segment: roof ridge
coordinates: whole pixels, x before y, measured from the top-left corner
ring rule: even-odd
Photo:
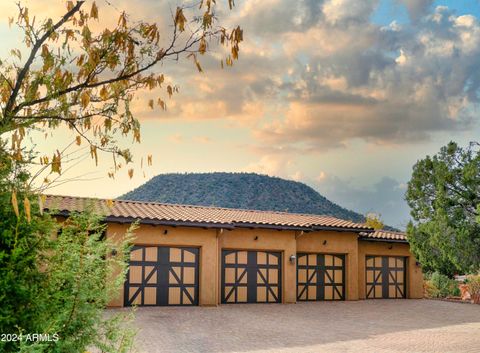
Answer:
[[[296,215],[310,217],[314,216],[319,217],[323,217],[330,218],[342,221],[346,221],[358,224],[363,224],[349,220],[345,220],[334,216],[322,214],[317,214],[299,213],[282,211],[268,210],[247,209],[239,208],[232,208],[216,206],[212,206],[196,205],[186,204],[168,203],[152,201],[125,200],[121,199],[114,199],[94,197],[75,196],[69,195],[64,195],[46,194],[47,197],[54,197],[69,198],[91,200],[97,200],[101,201],[112,200],[113,202],[132,203],[136,204],[153,205],[158,205],[173,206],[193,208],[203,208],[219,210],[241,211],[254,213],[253,212],[276,214],[285,215]]]

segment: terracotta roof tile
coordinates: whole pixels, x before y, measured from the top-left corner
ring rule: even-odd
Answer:
[[[391,231],[385,230],[377,230],[374,232],[368,233],[364,232],[360,233],[361,237],[368,239],[378,239],[387,240],[402,241],[407,242],[406,234],[402,232]]]
[[[271,211],[246,210],[215,207],[184,205],[118,200],[113,201],[113,206],[109,207],[107,200],[91,198],[64,196],[48,195],[45,204],[45,210],[58,211],[60,215],[76,211],[80,212],[90,207],[95,212],[105,216],[109,220],[127,221],[135,219],[146,222],[161,224],[180,222],[203,226],[209,225],[236,226],[267,226],[273,228],[295,228],[309,230],[320,228],[369,232],[373,230],[363,224],[356,223],[329,216],[291,213]]]

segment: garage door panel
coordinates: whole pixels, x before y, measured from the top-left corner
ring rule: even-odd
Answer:
[[[297,256],[297,301],[330,300],[345,300],[345,288],[344,284],[345,278],[345,255],[331,254],[311,254],[299,253]]]
[[[222,250],[222,282],[221,299],[222,303],[254,303],[261,302],[265,303],[281,301],[280,294],[280,253],[264,251]]]
[[[391,256],[366,256],[366,295],[367,299],[387,299],[404,298],[406,297],[405,286],[405,271],[406,261],[405,257]]]
[[[198,305],[198,271],[199,249],[195,248],[184,248],[153,246],[134,246],[131,255],[127,279],[125,283],[125,291],[124,306],[137,305],[159,306],[166,305]]]

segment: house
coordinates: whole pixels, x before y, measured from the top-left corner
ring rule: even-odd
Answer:
[[[115,241],[124,235],[130,223],[136,220],[140,222],[131,254],[129,269],[123,290],[110,306],[151,305],[199,305],[208,306],[231,303],[293,303],[303,301],[332,300],[351,300],[381,298],[422,298],[422,271],[409,249],[405,234],[387,231],[376,231],[364,225],[328,216],[183,205],[128,201],[107,202],[106,200],[64,196],[48,196],[44,207],[59,217],[67,217],[70,213],[90,207],[104,216],[107,224],[106,237]]]

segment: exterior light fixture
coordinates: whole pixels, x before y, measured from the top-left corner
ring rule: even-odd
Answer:
[[[295,255],[291,255],[289,259],[292,264],[294,264],[296,259],[296,256]]]
[[[114,256],[118,255],[117,254],[117,250],[116,249],[112,249],[111,251],[111,255]]]
[[[326,245],[327,244],[327,240],[324,240],[323,243],[323,245]]]
[[[169,234],[168,233],[168,231],[166,228],[163,233],[165,235]]]
[[[254,240],[258,240],[258,236],[255,236]]]
[[[391,243],[388,248],[389,249],[391,250],[393,247],[393,246]]]

